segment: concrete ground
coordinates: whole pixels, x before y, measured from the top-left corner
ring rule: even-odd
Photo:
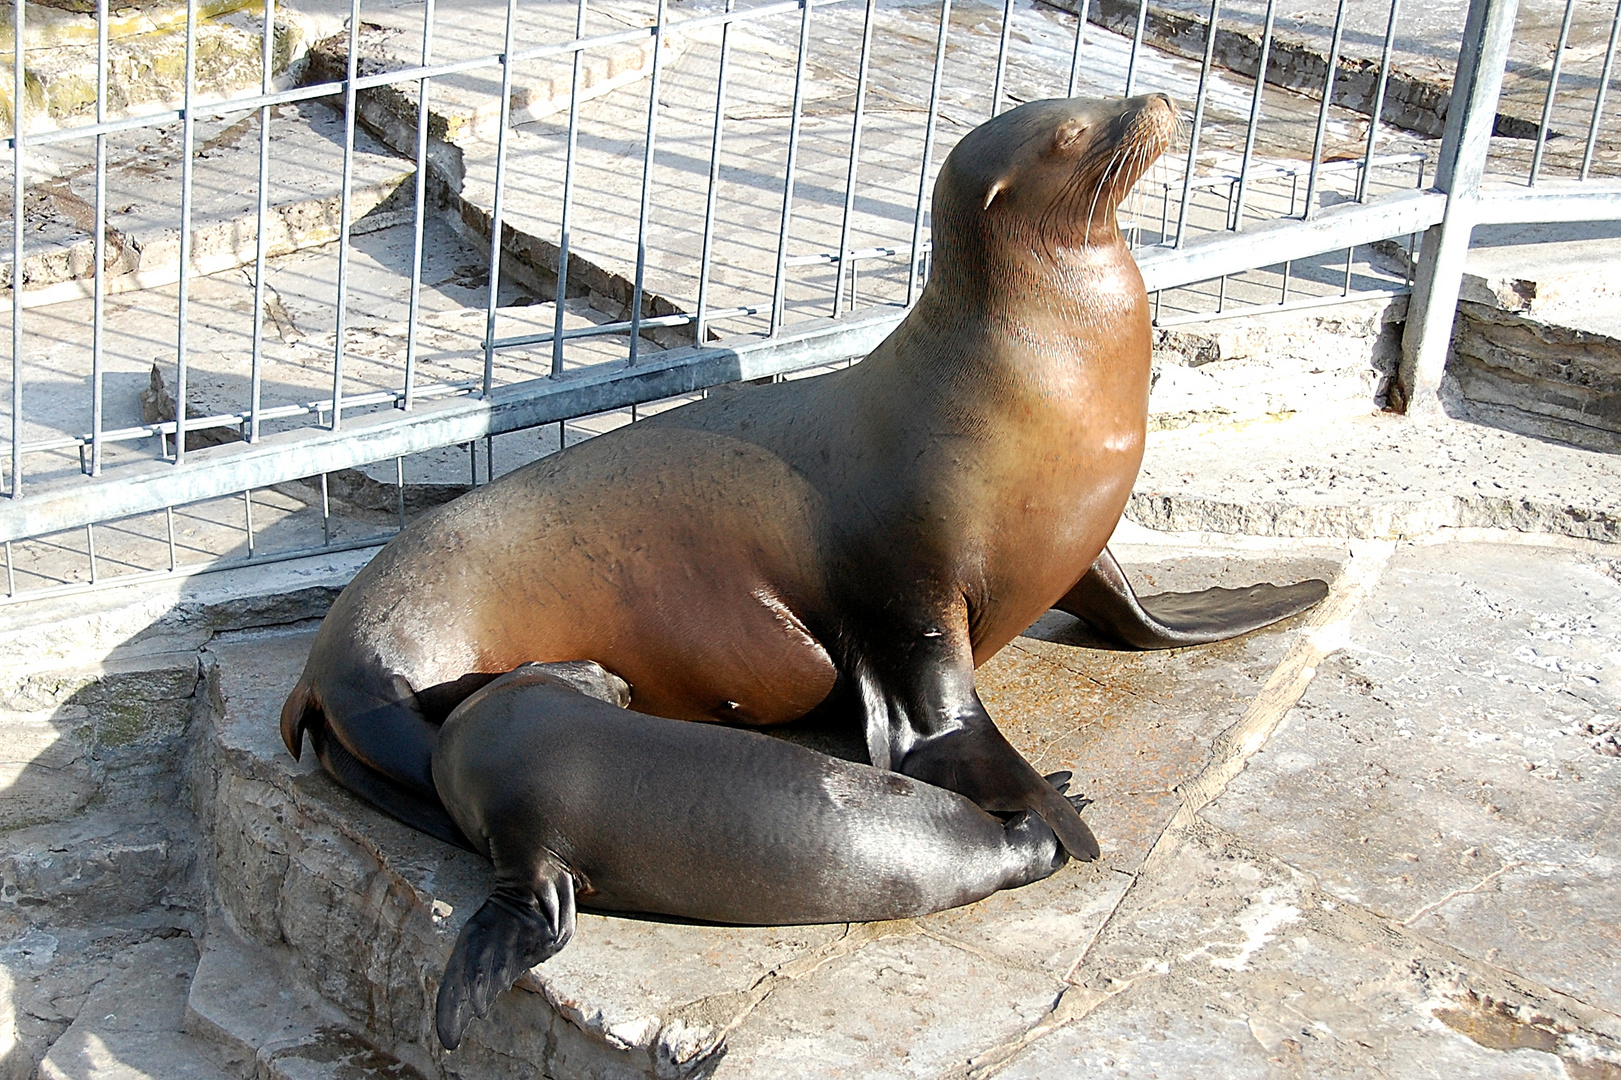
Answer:
[[[455,1055],[438,1051],[428,1021],[440,967],[456,930],[489,889],[488,867],[373,813],[280,747],[274,716],[307,651],[312,621],[367,552],[9,609],[4,618],[11,720],[37,732],[0,796],[18,815],[0,875],[13,1020],[7,1075],[78,1076],[738,1076],[1460,1076],[1621,1076],[1621,986],[1616,982],[1614,806],[1621,788],[1621,558],[1615,553],[1621,459],[1464,424],[1428,429],[1372,416],[1160,432],[1114,547],[1144,592],[1322,575],[1334,584],[1326,603],[1289,624],[1218,646],[1150,654],[1101,651],[1065,616],[1049,615],[979,671],[979,687],[1005,732],[1040,769],[1073,769],[1104,857],[955,912],[869,927],[727,928],[585,914],[573,944],[521,981]],[[131,796],[141,746],[164,753],[179,799]],[[131,693],[153,704],[134,717],[108,709]],[[808,732],[821,747],[859,753],[836,733]]]
[[[1451,1076],[1621,1078],[1614,809],[1621,781],[1621,457],[1465,423],[1420,428],[1368,410],[1388,370],[1397,307],[1370,301],[1315,320],[1252,317],[1162,334],[1149,455],[1114,547],[1144,592],[1322,575],[1333,583],[1325,605],[1290,624],[1217,646],[1144,655],[1098,650],[1067,617],[1048,615],[980,670],[980,691],[1010,739],[1042,769],[1073,769],[1104,855],[1038,884],[930,918],[867,926],[729,928],[585,915],[569,948],[525,977],[455,1055],[439,1052],[427,1019],[450,940],[490,887],[488,867],[373,813],[281,747],[274,720],[320,615],[373,549],[0,607],[0,1078],[655,1077]],[[284,144],[308,169],[280,201],[311,227],[271,262],[267,401],[314,401],[330,380],[332,117],[320,116]],[[441,116],[463,123],[462,186],[442,192],[453,219],[430,221],[423,378],[452,383],[479,374],[484,276],[476,231],[492,175],[475,78],[446,86]],[[792,17],[747,39],[727,168],[736,251],[721,284],[755,300],[774,245],[771,160],[752,158],[786,129],[781,65]],[[397,382],[411,236],[387,190],[412,187],[378,135],[361,159],[378,207],[356,237],[349,376],[357,393]],[[604,139],[587,147],[580,238],[602,275],[567,311],[573,326],[609,318],[633,239],[621,227],[638,157],[631,55],[584,107]],[[707,150],[702,81],[718,42],[695,34],[672,60],[654,243],[671,297],[691,286],[692,154]],[[1613,256],[1589,237],[1567,237],[1535,268],[1503,242],[1485,244],[1472,265],[1475,301],[1531,315],[1578,314],[1584,340],[1615,333],[1588,286]],[[394,526],[390,464],[336,483],[329,531],[308,485],[253,493],[259,550],[363,541]],[[808,110],[801,164],[806,247],[826,247],[840,190],[852,12],[831,8],[815,55],[828,89]],[[194,283],[193,393],[204,410],[241,407],[252,293],[239,269]],[[876,80],[889,104],[871,130],[873,199],[859,206],[860,243],[907,237],[905,160],[920,129],[915,81],[894,70]],[[135,424],[153,361],[172,358],[173,290],[147,288],[109,303],[109,416]],[[24,325],[51,343],[38,360],[40,437],[85,429],[86,300],[30,308]],[[988,112],[988,58],[1001,5],[960,3],[943,144]],[[536,170],[559,134],[539,90],[556,72],[535,71],[530,109],[510,148],[524,182],[510,208],[524,236],[543,238],[556,177]],[[225,128],[199,177],[223,236],[240,238],[258,141]],[[1016,5],[1015,95],[1049,94],[1069,21],[1047,8]],[[176,514],[183,559],[247,553],[242,500],[222,500]],[[97,531],[102,559],[150,570],[165,563],[162,514]],[[471,462],[465,447],[407,462],[411,514],[449,494]],[[16,550],[25,585],[85,579],[78,535]],[[1205,166],[1231,159],[1247,83],[1219,76]],[[1297,160],[1310,101],[1268,89],[1280,122],[1262,133],[1267,153]],[[534,275],[503,291],[502,333],[551,325]],[[557,445],[548,429],[470,455],[481,479]],[[1127,57],[1121,38],[1098,30],[1087,84],[1114,93]],[[1461,5],[1412,12],[1430,56],[1443,59]],[[1198,72],[1185,59],[1148,54],[1143,72],[1185,98]],[[830,274],[799,268],[790,302],[816,312],[830,303]],[[883,6],[888,41],[914,39],[932,5]],[[1180,189],[1177,164],[1162,166],[1130,208],[1150,233],[1158,223],[1154,184]],[[151,202],[130,227],[157,261],[168,205]],[[443,47],[476,50],[494,10],[469,12]],[[545,350],[506,353],[497,377],[530,378],[550,362]],[[1381,4],[1354,4],[1353,54],[1366,57]],[[404,3],[366,14],[398,38],[417,9]],[[1336,111],[1330,133],[1338,148],[1360,146],[1360,121]],[[1322,4],[1288,13],[1292,32],[1321,38]],[[1392,255],[1361,253],[1358,277],[1388,282]],[[897,279],[863,270],[863,295],[892,295]],[[569,441],[630,419],[616,415],[568,426]],[[1213,307],[1203,293],[1168,301],[1168,316]],[[71,450],[40,468],[44,482],[78,468]],[[1327,260],[1297,270],[1329,289],[1339,273]],[[800,732],[823,748],[860,753],[834,732]],[[1270,214],[1287,206],[1284,182],[1261,199]],[[1523,8],[1548,35],[1548,3]],[[1262,297],[1275,281],[1233,284]],[[624,340],[593,339],[604,359]]]

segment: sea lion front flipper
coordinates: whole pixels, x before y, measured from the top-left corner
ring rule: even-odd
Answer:
[[[1105,639],[1126,647],[1145,650],[1172,648],[1209,643],[1239,636],[1309,609],[1327,596],[1329,584],[1319,579],[1310,579],[1286,586],[1259,584],[1240,589],[1213,588],[1191,593],[1163,593],[1140,599],[1110,552],[1105,548],[1090,570],[1054,607],[1080,619]]]
[[[473,1017],[486,1018],[496,998],[510,987],[524,971],[558,953],[574,934],[576,912],[572,876],[558,863],[549,857],[524,881],[506,871],[492,846],[497,868],[497,886],[488,900],[462,928],[445,969],[436,1001],[436,1031],[446,1049],[455,1050]]]

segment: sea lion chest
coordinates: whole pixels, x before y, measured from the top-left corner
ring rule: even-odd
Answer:
[[[984,582],[973,633],[976,662],[987,658],[1060,598],[1100,554],[1124,508],[1143,456],[1151,369],[1151,329],[1141,277],[1123,248],[1081,253],[1073,265],[1024,285],[1016,301],[1002,303],[987,319],[989,364],[979,406],[987,413],[982,425],[977,500],[984,506],[973,517]]]

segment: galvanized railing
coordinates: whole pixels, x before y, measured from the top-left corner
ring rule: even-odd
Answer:
[[[1320,82],[1306,89],[1274,59],[1276,0],[1223,21],[1222,0],[1212,0],[1199,47],[1178,58],[1155,46],[1143,0],[1128,39],[1089,25],[1087,0],[1073,18],[1010,0],[983,12],[994,31],[952,20],[953,0],[787,0],[674,15],[654,0],[640,25],[593,28],[590,4],[509,3],[487,46],[445,59],[435,27],[462,14],[425,0],[418,41],[364,71],[361,0],[351,0],[341,78],[278,87],[272,76],[276,1],[264,0],[260,79],[246,93],[205,101],[196,86],[197,0],[186,11],[184,85],[178,107],[110,115],[106,0],[99,0],[94,121],[32,128],[27,79],[13,80],[10,450],[0,525],[9,601],[379,542],[406,519],[408,462],[462,446],[471,483],[495,473],[495,438],[565,424],[750,379],[780,377],[861,356],[898,322],[928,274],[927,192],[949,142],[977,121],[1031,97],[1165,91],[1185,104],[1186,145],[1140,185],[1125,213],[1161,326],[1413,292],[1397,395],[1415,415],[1434,411],[1471,229],[1481,223],[1621,219],[1621,189],[1604,111],[1621,19],[1619,7],[1601,57],[1575,68],[1563,59],[1576,4],[1569,0],[1536,121],[1525,121],[1530,165],[1514,180],[1515,148],[1491,141],[1512,37],[1516,0],[1472,2],[1441,144],[1386,122],[1402,44],[1399,0],[1391,0],[1377,61],[1345,62],[1346,2],[1336,4]],[[109,260],[109,139],[179,129],[175,273],[144,293],[172,303],[172,414],[136,423],[106,425],[107,343],[118,334],[106,302],[124,288]],[[277,254],[266,240],[275,170],[301,167],[272,159],[277,110],[317,101],[342,107],[328,392],[265,391],[291,370],[266,333]],[[240,338],[248,364],[243,398],[193,411],[195,375],[218,376],[193,350],[199,268],[193,245],[198,124],[252,117],[259,133],[249,321]],[[388,125],[368,110],[380,92],[415,96],[414,128],[391,136],[411,167],[408,265],[400,271],[403,326],[365,331],[389,343],[382,359],[356,352],[354,183],[361,138]],[[74,279],[82,298],[28,286],[30,166],[50,153],[93,176],[90,271]],[[433,222],[444,216],[485,249],[480,338],[432,358],[441,377],[424,377],[424,273]],[[392,460],[398,501],[393,523],[362,513],[335,530],[327,476]],[[436,132],[437,87],[476,76],[489,80],[495,132],[456,140]],[[515,123],[514,90],[535,64],[566,63],[566,109]],[[591,57],[641,47],[644,79],[589,99]],[[1414,272],[1384,269],[1366,256],[1378,242],[1421,235]],[[1242,72],[1218,63],[1225,34],[1254,32],[1260,55]],[[88,352],[82,387],[47,378],[37,357],[77,355]],[[592,313],[576,299],[609,279],[625,292],[618,312]],[[268,519],[294,523],[307,501],[321,524],[264,542]],[[26,70],[26,3],[14,0],[13,73]],[[175,518],[208,524],[194,560]],[[537,11],[558,24],[557,41],[529,41]],[[274,489],[318,477],[319,500]],[[89,342],[68,341],[51,327],[87,322]],[[848,83],[849,103],[840,113],[824,103]],[[1580,135],[1580,158],[1548,147]],[[749,184],[762,154],[772,181]],[[603,222],[634,224],[634,242]],[[551,305],[537,330],[532,306]]]

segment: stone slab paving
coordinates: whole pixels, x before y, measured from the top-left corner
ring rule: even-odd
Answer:
[[[1307,876],[1230,834],[1202,824],[1167,836],[1153,867],[1141,876],[1077,978],[1070,1019],[1009,1057],[967,1075],[1023,1080],[1061,1076],[1279,1078],[1291,1077],[1546,1078],[1611,1075],[1590,1053],[1597,1028],[1613,1056],[1616,1019],[1553,993],[1531,989],[1499,969],[1472,964],[1441,946],[1340,903]]]
[[[1438,544],[1405,546],[1394,556],[1380,584],[1347,628],[1345,647],[1319,669],[1314,684],[1248,769],[1205,814],[1211,821],[1312,875],[1327,895],[1355,903],[1487,963],[1501,965],[1609,1012],[1621,1014],[1619,845],[1613,827],[1621,781],[1621,561],[1605,555],[1488,544]]]
[[[39,1080],[222,1080],[229,1075],[222,1063],[182,1030],[187,995],[197,963],[197,947],[189,937],[175,937],[144,942],[116,958],[108,973],[89,995],[72,1025],[53,1045],[38,1069]]]

